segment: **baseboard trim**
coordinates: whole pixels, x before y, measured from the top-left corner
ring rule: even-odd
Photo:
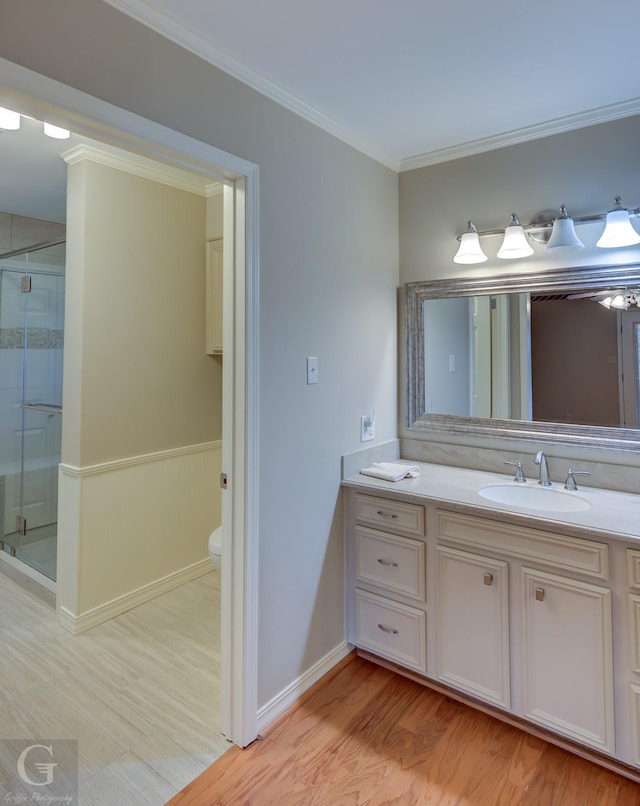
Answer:
[[[171,590],[187,582],[197,578],[213,570],[213,565],[208,557],[178,571],[156,580],[77,616],[63,606],[58,608],[58,622],[73,635],[78,635],[87,631]]]
[[[353,647],[346,642],[342,642],[299,677],[258,710],[257,719],[258,731],[262,731],[294,704],[312,686],[352,652]]]

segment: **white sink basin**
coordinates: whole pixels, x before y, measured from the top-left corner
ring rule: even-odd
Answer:
[[[587,510],[592,506],[589,500],[577,493],[551,487],[546,487],[536,484],[519,484],[515,482],[490,484],[480,488],[478,492],[483,497],[496,503],[545,512],[571,512]]]

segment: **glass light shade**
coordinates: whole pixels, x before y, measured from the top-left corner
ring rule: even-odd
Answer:
[[[557,249],[571,249],[584,248],[584,244],[581,242],[576,233],[573,219],[569,217],[565,207],[561,206],[561,216],[554,220],[551,236],[545,248],[548,250]]]
[[[456,254],[453,259],[455,263],[462,264],[474,264],[484,262],[488,259],[481,247],[478,233],[474,225],[469,220],[467,230],[460,238],[460,245]]]
[[[629,308],[629,302],[626,296],[618,294],[613,297],[609,307],[621,310],[625,310]]]
[[[70,139],[70,132],[63,128],[44,122],[43,126],[44,134],[52,138],[57,139]]]
[[[20,127],[20,114],[8,109],[0,107],[0,129],[5,130],[18,130]]]
[[[640,243],[640,235],[633,227],[631,223],[628,210],[622,207],[620,197],[616,197],[614,210],[607,212],[605,228],[602,234],[596,243],[596,247],[609,248],[624,247]]]
[[[517,216],[514,212],[511,217],[511,223],[505,230],[503,242],[497,254],[497,258],[508,259],[512,259],[526,257],[533,254],[533,249],[528,242],[523,227],[521,226]]]

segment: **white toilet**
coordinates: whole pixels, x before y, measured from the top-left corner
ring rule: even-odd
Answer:
[[[220,526],[210,534],[208,542],[208,548],[212,563],[216,569],[220,568],[221,548],[222,528]]]

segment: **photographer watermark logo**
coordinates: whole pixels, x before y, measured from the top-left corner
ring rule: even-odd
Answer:
[[[32,803],[71,806],[78,806],[78,748],[76,740],[61,740],[33,739],[31,740],[0,740],[0,804],[23,804]]]
[[[47,745],[34,744],[27,747],[21,752],[18,758],[17,767],[18,773],[23,782],[32,786],[50,786],[53,782],[53,769],[57,766],[57,762],[33,762],[33,766],[40,775],[44,775],[44,780],[32,780],[29,776],[26,765],[27,757],[30,752],[35,749],[44,749],[53,759],[53,747],[51,744]]]

